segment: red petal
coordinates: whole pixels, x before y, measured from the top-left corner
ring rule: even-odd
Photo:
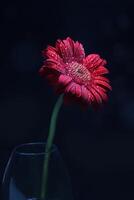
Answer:
[[[100,94],[103,100],[106,101],[108,100],[108,97],[106,93],[102,92]]]
[[[43,52],[43,56],[49,58],[47,59],[51,59],[58,62],[59,63],[63,64],[63,60],[62,59],[59,55],[56,49],[57,48],[51,47],[53,46],[48,46]]]
[[[99,75],[108,74],[109,72],[107,68],[103,66],[99,66],[98,68],[93,71],[93,75]]]
[[[43,52],[43,56],[44,56],[57,60],[57,58],[58,56],[55,48],[51,46],[47,46],[47,47]]]
[[[41,67],[39,70],[39,72],[40,76],[44,76],[44,67]]]
[[[46,77],[50,83],[54,84],[58,84],[58,76],[57,76],[54,74],[48,74]]]
[[[75,42],[70,38],[68,36],[68,38],[62,41],[63,40],[57,40],[56,45],[56,49],[60,56],[61,57],[62,57],[65,63],[74,61],[81,62],[82,62],[84,57],[85,57],[85,54],[84,49],[81,43],[77,42]]]
[[[47,59],[45,63],[44,64],[45,66],[60,72],[63,73],[65,73],[65,67],[64,63],[63,65],[55,60],[51,59]]]
[[[106,91],[102,88],[98,86],[95,87],[94,85],[93,87],[99,94],[104,101],[107,101],[108,99],[108,97],[106,93],[105,94]]]
[[[52,74],[59,75],[60,74],[57,70],[50,68],[46,66],[42,66],[39,71],[40,75],[43,76],[47,76],[48,74]]]
[[[73,55],[74,54],[73,49],[74,48],[73,41],[72,42],[71,38],[67,38],[66,40],[63,40],[63,42],[65,46],[66,52],[67,52],[68,62],[70,61],[71,63]]]
[[[82,62],[85,57],[85,54],[84,49],[82,44],[77,41],[78,42],[74,43],[74,57],[75,61],[80,62]]]
[[[76,95],[76,97],[80,97],[81,95],[81,86],[73,82],[74,83],[71,82],[66,88],[66,92],[69,93],[74,94],[72,95]]]
[[[91,54],[87,56],[84,61],[84,65],[90,70],[95,68],[101,65],[105,65],[106,63],[106,62],[103,58],[102,60],[98,54]]]
[[[111,90],[112,90],[112,88],[107,82],[100,80],[95,80],[94,82],[98,84],[99,85],[101,85]]]
[[[105,81],[109,83],[110,82],[108,78],[101,76],[97,76],[96,75],[95,80],[100,80]]]
[[[64,85],[64,86],[68,84],[72,81],[72,78],[68,76],[64,75],[60,75],[58,80],[60,84]]]
[[[74,53],[74,41],[69,37],[67,37],[67,39],[69,43],[71,48],[72,48],[72,52]]]
[[[75,88],[76,86],[76,95],[77,97],[81,97],[81,92],[82,94],[81,87],[81,86],[77,84],[76,84]]]
[[[76,83],[70,83],[66,88],[65,92],[69,93],[73,93],[74,95],[75,86],[74,88],[75,84]]]
[[[104,92],[105,93],[106,92],[106,88],[102,87],[98,85],[92,85],[92,86],[95,90],[96,88],[100,91]]]
[[[88,94],[89,98],[90,102],[91,100],[91,103],[95,101],[95,98],[89,89],[89,96]]]
[[[73,58],[73,43],[72,43],[70,38],[66,38],[68,39],[61,41],[63,40],[57,40],[56,45],[57,52],[59,53],[60,57],[62,57],[64,62],[68,63],[66,62],[72,62]]]
[[[102,99],[99,93],[95,90],[93,89],[95,88],[90,88],[90,90],[94,96],[98,104],[99,102],[99,104],[102,103]]]
[[[65,49],[65,43],[64,45],[63,41],[59,40],[57,40],[56,44],[56,48],[60,56],[61,57],[62,57],[64,62],[68,62],[67,61],[68,56],[67,47]]]
[[[82,98],[88,102],[90,101],[89,95],[89,91],[87,90],[85,86],[81,86],[82,94]]]

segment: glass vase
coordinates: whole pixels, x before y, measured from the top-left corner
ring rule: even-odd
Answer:
[[[42,173],[44,158],[47,153],[44,153],[45,147],[45,143],[30,143],[24,144],[19,146],[14,149],[11,155],[7,164],[3,178],[3,200],[41,200],[40,195],[41,191]],[[56,146],[54,144],[51,152],[51,156],[49,165],[48,176],[46,200],[72,200],[72,192],[71,188],[70,179],[68,172],[64,164],[60,154]]]

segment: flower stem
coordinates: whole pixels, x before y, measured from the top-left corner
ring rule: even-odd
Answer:
[[[63,95],[61,95],[58,99],[53,109],[52,116],[51,114],[51,119],[50,123],[48,136],[45,149],[45,154],[43,168],[42,184],[41,187],[41,200],[45,200],[47,191],[47,184],[48,174],[49,162],[50,158],[51,150],[52,147],[55,134],[56,125],[57,121],[58,114],[62,104],[63,100]]]

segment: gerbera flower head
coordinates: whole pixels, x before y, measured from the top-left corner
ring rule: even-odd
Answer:
[[[108,78],[104,77],[104,75],[109,73],[108,69],[105,66],[107,61],[103,59],[97,54],[92,54],[85,56],[83,45],[77,41],[75,42],[69,37],[64,40],[57,40],[55,46],[56,47],[48,46],[43,52],[43,57],[45,58],[44,63],[39,72],[43,77],[47,78],[54,87],[59,94],[64,94],[64,101],[67,102],[72,102],[72,101],[80,103],[84,105],[89,105],[87,104],[96,105],[100,105],[102,102],[107,101],[108,97],[106,93],[108,89],[110,90],[112,89],[109,82]]]

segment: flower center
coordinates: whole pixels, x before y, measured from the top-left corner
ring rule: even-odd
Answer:
[[[90,73],[86,67],[81,64],[80,64],[76,62],[72,62],[72,63],[68,65],[68,67],[67,74],[73,78],[77,83],[87,85],[88,82],[89,84],[89,82],[91,78],[91,77]]]

